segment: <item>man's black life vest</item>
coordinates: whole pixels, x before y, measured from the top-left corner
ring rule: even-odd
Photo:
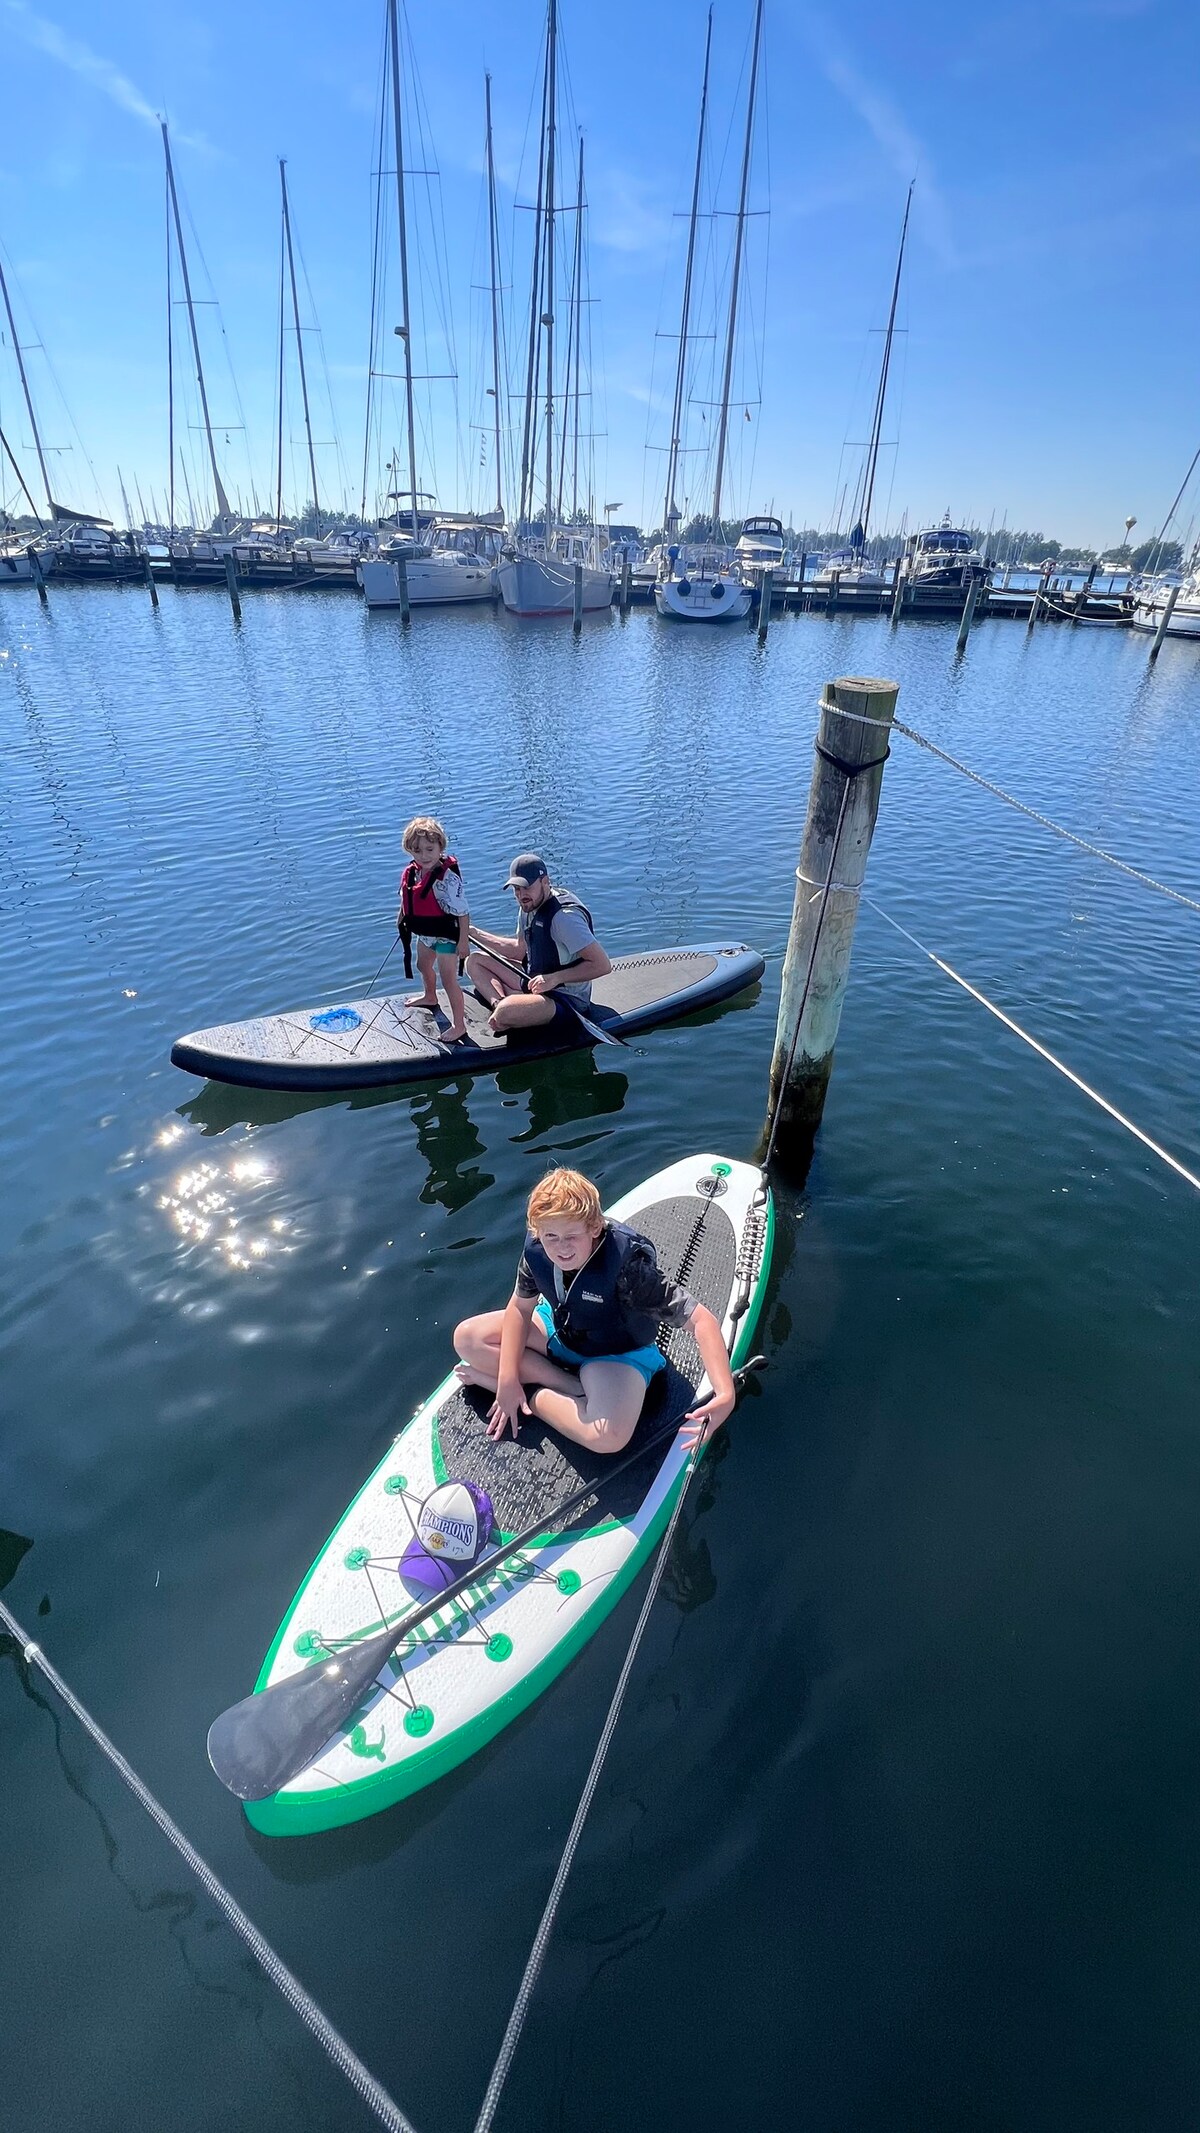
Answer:
[[[449,870],[461,877],[461,871],[455,856],[447,854],[425,873],[414,860],[409,862],[402,875],[400,885],[401,906],[397,924],[404,949],[405,975],[412,978],[411,944],[413,936],[457,942],[459,935],[459,921],[444,912],[436,899],[435,886]]]
[[[526,967],[531,977],[541,976],[566,968],[551,932],[552,920],[561,911],[577,910],[582,913],[590,929],[595,930],[591,912],[569,889],[555,887],[535,911],[521,913]]]
[[[558,1296],[555,1265],[532,1230],[526,1237],[525,1260],[551,1311],[558,1339],[579,1355],[593,1357],[619,1355],[654,1343],[660,1322],[658,1315],[629,1307],[617,1294],[618,1278],[629,1269],[652,1278],[657,1269],[657,1258],[649,1240],[619,1222],[609,1221],[592,1257],[572,1276],[564,1298]]]

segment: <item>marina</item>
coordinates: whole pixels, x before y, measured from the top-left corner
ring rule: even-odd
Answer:
[[[1109,11],[1102,39],[1048,14],[1035,35],[707,0],[628,26],[557,0],[493,20],[384,0],[337,22],[308,0],[129,17],[50,0],[5,12],[12,71],[0,192],[0,991],[5,1007],[0,1665],[7,2111],[17,2127],[169,2133],[732,2133],[1178,2133],[1198,2118],[1197,1665],[1200,808],[1195,797],[1200,570],[1187,134],[1200,28],[1176,0]]]

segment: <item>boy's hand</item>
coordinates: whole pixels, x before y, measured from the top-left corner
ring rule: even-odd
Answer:
[[[736,1393],[732,1389],[726,1394],[716,1396],[686,1414],[684,1420],[686,1427],[682,1439],[685,1450],[691,1451],[699,1444],[706,1442],[722,1427],[732,1412],[736,1402]]]
[[[548,973],[531,978],[528,985],[528,991],[532,994],[544,996],[558,988],[551,982]]]
[[[521,1416],[531,1413],[524,1389],[518,1379],[498,1386],[496,1398],[488,1414],[487,1434],[494,1439],[502,1439],[507,1429],[511,1425],[513,1436],[517,1438]]]

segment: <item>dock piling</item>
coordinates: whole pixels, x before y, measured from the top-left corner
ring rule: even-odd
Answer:
[[[157,587],[154,579],[149,556],[144,552],[142,557],[145,581],[150,594],[152,607],[158,609],[159,601]]]
[[[576,635],[581,631],[583,610],[583,565],[577,561],[573,567],[573,630]]]
[[[1157,658],[1163,641],[1167,633],[1181,586],[1177,582],[1170,589],[1162,616],[1156,630],[1149,654],[1149,664],[1153,665]]]
[[[240,623],[241,617],[241,607],[235,562],[232,555],[226,555],[224,561],[225,577],[234,619]]]
[[[830,570],[826,603],[826,613],[834,611],[837,605],[840,586],[841,568],[835,567]]]
[[[775,575],[773,569],[767,569],[762,576],[759,589],[757,641],[760,645],[765,643],[767,637],[774,589]]]
[[[884,679],[845,677],[827,682],[820,704],[816,752],[800,855],[770,1075],[768,1156],[792,1148],[803,1162],[821,1118],[846,987],[862,882],[877,815],[890,727],[897,703],[898,683]]]
[[[956,640],[956,654],[962,654],[965,650],[974,618],[978,599],[981,580],[977,574],[972,574]]]
[[[897,556],[894,573],[890,621],[896,625],[902,612],[906,587],[905,581],[902,575],[902,556]]]
[[[621,574],[619,601],[620,611],[623,615],[628,613],[631,601],[632,579],[632,564],[628,548],[624,553]]]
[[[32,576],[38,593],[39,600],[42,606],[48,607],[49,603],[43,567],[40,555],[34,546],[29,544],[26,551],[30,563]]]
[[[396,557],[395,562],[398,583],[399,601],[402,622],[406,625],[410,624],[411,610],[407,571],[407,559],[402,550]]]

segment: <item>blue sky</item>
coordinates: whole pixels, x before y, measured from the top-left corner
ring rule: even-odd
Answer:
[[[1113,542],[1128,512],[1153,531],[1200,439],[1200,280],[1195,273],[1200,9],[1182,0],[1014,0],[1002,11],[767,1],[764,101],[753,174],[751,260],[729,506],[827,523],[865,428],[906,185],[917,177],[912,226],[882,500],[892,522],[954,516],[1039,527],[1074,542]],[[227,487],[272,493],[280,154],[287,155],[293,212],[324,343],[307,333],[323,488],[341,490],[334,422],[351,497],[360,486],[370,293],[373,140],[380,85],[383,2],[118,0],[0,0],[0,247],[17,276],[20,338],[41,338],[95,471],[95,486],[39,351],[28,358],[39,403],[63,500],[121,510],[116,468],[162,495],[167,465],[163,189],[156,112],[170,118],[181,185],[216,296],[247,427],[243,432],[212,309],[200,313],[215,414],[228,429]],[[706,7],[697,0],[626,12],[560,0],[573,117],[585,134],[598,499],[655,524],[667,421],[671,330],[678,300]],[[426,388],[421,471],[447,504],[487,501],[481,420],[482,138],[483,71],[492,70],[504,246],[516,252],[509,338],[519,339],[530,218],[512,205],[531,183],[526,132],[542,34],[541,0],[462,8],[407,2],[430,146],[409,137],[406,163],[434,152],[441,181],[410,181],[426,224],[418,244],[427,320],[436,313],[430,206],[445,223],[445,272],[454,316],[460,444],[449,385]],[[716,0],[710,176],[719,210],[734,201],[737,114],[752,0]],[[0,420],[35,483],[7,336],[0,352]],[[288,390],[286,490],[296,500],[300,424],[294,382]],[[427,368],[448,368],[442,334],[430,326]],[[715,296],[706,280],[699,326],[715,328]],[[212,293],[193,252],[197,293]],[[705,225],[723,247],[729,223]]]

